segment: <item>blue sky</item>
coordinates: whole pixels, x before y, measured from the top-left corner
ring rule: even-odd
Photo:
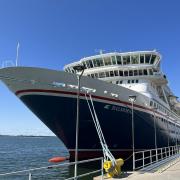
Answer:
[[[176,0],[167,1],[159,0],[150,0],[152,1],[139,0],[70,0],[0,0],[0,65],[5,61],[10,60],[15,62],[16,52],[16,46],[18,41],[20,42],[19,65],[42,67],[61,70],[65,64],[86,56],[97,54],[97,49],[104,49],[106,52],[115,51],[151,50],[156,49],[163,55],[162,66],[163,70],[167,75],[170,82],[170,86],[176,95],[180,97],[180,90],[179,79],[180,73],[179,69],[180,63],[180,1]],[[11,93],[0,81],[0,134],[31,134],[48,135],[53,134]]]

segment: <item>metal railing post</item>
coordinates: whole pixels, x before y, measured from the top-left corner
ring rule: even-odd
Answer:
[[[133,171],[135,171],[135,153],[133,151]]]
[[[174,155],[174,147],[172,147],[172,155]]]
[[[75,160],[76,164],[75,162],[74,174],[75,180],[78,174],[78,169],[77,165],[78,157],[78,152],[79,136],[79,121],[80,105],[80,90],[81,82],[81,78],[84,72],[84,66],[80,65],[82,66],[78,65],[80,66],[76,66],[76,68],[80,69],[81,73],[80,75],[77,75],[77,82],[78,86],[77,93],[77,98],[76,109],[77,107],[76,116],[76,125],[75,129],[76,129],[75,149]],[[75,66],[74,67],[75,69]]]
[[[144,150],[143,152],[143,169],[144,167]]]
[[[167,155],[166,146],[165,148],[165,153],[167,159]]]
[[[170,158],[170,147],[168,147],[169,155]]]
[[[156,163],[158,161],[157,152],[157,147],[156,150]]]
[[[163,159],[162,148],[161,149],[161,161]]]
[[[103,165],[103,159],[102,157],[101,164],[101,180],[104,180],[104,176]]]
[[[150,149],[150,161],[152,165],[152,151]]]
[[[32,177],[31,179],[32,175],[30,171],[29,174],[29,180],[32,180]]]

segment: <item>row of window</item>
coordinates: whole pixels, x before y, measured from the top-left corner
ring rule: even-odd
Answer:
[[[128,84],[133,83],[131,84],[135,83],[139,83],[139,80],[135,79],[137,80],[127,80],[127,81]],[[123,80],[121,80],[119,81],[114,82],[117,84],[123,84]]]
[[[155,101],[150,101],[150,106],[153,107],[155,108],[153,109],[157,109],[166,114],[170,114],[168,110],[158,103],[154,102]],[[171,118],[172,116],[175,120],[176,119],[178,118],[173,114],[171,114]]]
[[[165,123],[168,129],[174,129],[175,130],[175,128],[179,128],[180,130],[180,126],[176,125],[175,124],[171,122],[166,120],[166,119],[160,117],[156,117],[156,119],[158,119],[162,121],[164,123]],[[175,133],[175,131],[172,132],[172,131],[170,132]]]
[[[106,57],[102,58],[98,58],[90,60],[84,61],[86,68],[90,68],[103,66],[114,65],[120,65],[137,64],[154,64],[156,57],[156,55],[148,54],[139,54],[137,55],[115,56]]]
[[[160,59],[158,58],[160,57],[153,54],[136,54],[138,55],[134,55],[118,56],[113,56],[98,58],[90,60],[87,60],[83,62],[85,66],[85,68],[91,68],[103,66],[116,65],[120,65],[137,64],[154,64],[156,58]],[[70,72],[76,72],[71,68],[67,67],[65,70],[65,71]]]
[[[165,113],[166,114],[167,114],[167,110],[161,105],[160,104],[153,101],[150,101],[150,106],[155,108],[156,109],[157,109]]]
[[[149,69],[142,69],[140,70],[115,70],[97,73],[89,74],[86,76],[91,76],[93,78],[103,78],[107,77],[122,76],[138,76],[149,75],[153,75],[153,72],[157,72],[155,70]]]

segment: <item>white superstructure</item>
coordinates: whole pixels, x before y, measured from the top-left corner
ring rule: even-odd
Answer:
[[[145,95],[151,99],[150,106],[168,115],[172,112],[170,112],[172,109],[174,116],[180,113],[179,109],[180,109],[179,103],[177,99],[173,94],[168,86],[168,82],[166,78],[166,75],[162,73],[160,67],[161,55],[155,51],[140,51],[121,53],[115,52],[113,53],[101,54],[94,56],[84,58],[79,61],[67,65],[63,68],[67,72],[76,73],[73,67],[79,64],[84,64],[85,68],[84,75],[99,79],[107,82],[119,85],[138,92]]]

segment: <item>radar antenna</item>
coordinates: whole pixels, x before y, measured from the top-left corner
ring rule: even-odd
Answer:
[[[103,53],[104,52],[106,51],[102,49],[101,49],[95,49],[95,52],[98,52],[101,56]]]

